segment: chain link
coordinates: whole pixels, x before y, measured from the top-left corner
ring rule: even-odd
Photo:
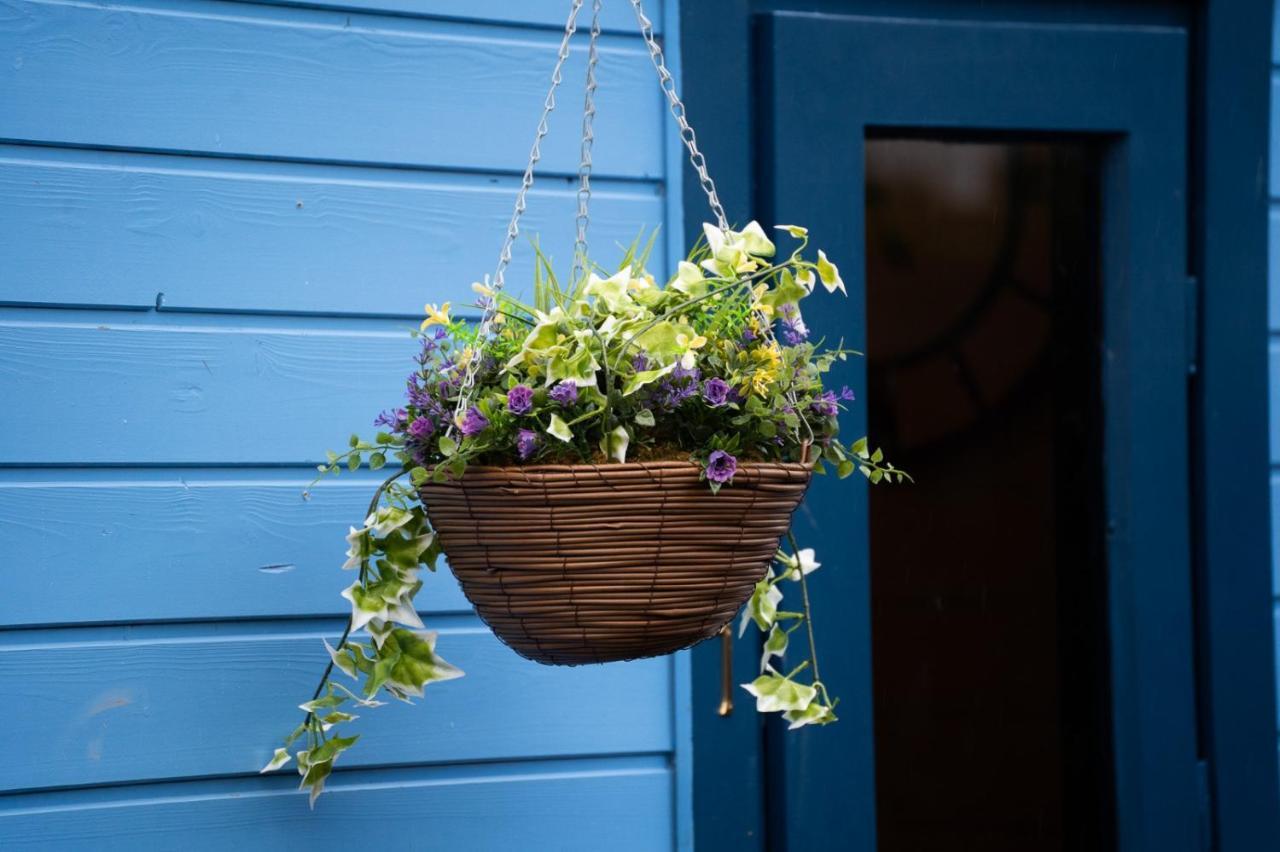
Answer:
[[[545,99],[528,160],[502,246],[495,272],[489,283],[491,292],[476,334],[475,343],[466,362],[453,419],[446,433],[451,435],[468,409],[470,398],[482,359],[482,348],[489,335],[497,309],[497,297],[505,284],[505,272],[511,260],[513,245],[519,234],[519,221],[526,208],[526,196],[533,183],[535,166],[541,158],[541,144],[549,130],[549,117],[556,107],[555,93],[562,81],[563,67],[568,57],[571,39],[576,31],[576,18],[585,0],[572,0],[572,4],[559,47],[549,89]]]
[[[729,225],[725,212],[719,200],[715,185],[708,172],[706,161],[697,145],[696,134],[687,119],[685,107],[677,92],[674,80],[666,65],[662,49],[656,39],[650,19],[645,15],[641,0],[630,0],[653,64],[658,74],[660,86],[669,103],[671,112],[677,123],[681,139],[689,153],[689,159],[697,174],[712,211],[721,229],[727,229]]]
[[[597,87],[596,70],[598,62],[598,40],[601,32],[600,19],[602,0],[593,0],[591,28],[589,41],[579,169],[579,187],[577,195],[578,206],[576,222],[576,237],[571,284],[575,283],[585,274],[588,248],[587,234],[589,225],[589,207],[591,196],[590,178],[592,167],[592,151],[594,140],[593,122],[596,111],[594,97]]]

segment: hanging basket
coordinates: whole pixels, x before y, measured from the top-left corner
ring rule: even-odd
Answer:
[[[712,496],[698,466],[682,460],[622,464],[509,467],[470,467],[460,479],[422,485],[421,496],[447,559],[467,598],[498,637],[524,657],[546,664],[571,665],[625,660],[668,654],[713,636],[734,616],[766,571],[808,485],[811,469],[800,463],[750,463],[740,465],[733,482]]]

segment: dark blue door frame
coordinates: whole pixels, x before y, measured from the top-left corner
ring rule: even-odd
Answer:
[[[984,82],[993,88],[975,116],[972,93],[944,91],[956,81],[933,66],[966,57],[1000,57],[1009,41],[981,42],[1002,28],[951,25],[950,35],[977,39],[958,49],[953,39],[907,42],[938,26],[784,16],[765,23],[756,51],[705,51],[704,44],[750,44],[753,8],[744,0],[685,4],[682,20],[687,95],[732,216],[744,219],[767,208],[814,226],[828,245],[860,245],[861,185],[827,171],[781,126],[764,146],[742,131],[753,117],[824,109],[836,137],[862,136],[867,124],[1088,132],[1109,139],[1109,198],[1123,206],[1136,199],[1126,194],[1167,150],[1147,149],[1164,133],[1178,153],[1192,140],[1191,200],[1182,197],[1175,238],[1191,206],[1190,265],[1182,258],[1148,279],[1174,286],[1189,267],[1199,276],[1199,374],[1192,388],[1188,442],[1186,384],[1174,389],[1166,349],[1185,340],[1187,302],[1155,298],[1153,315],[1139,317],[1113,302],[1108,319],[1114,329],[1128,329],[1126,364],[1139,375],[1161,374],[1154,389],[1112,371],[1113,415],[1108,432],[1120,466],[1109,482],[1112,505],[1119,509],[1111,562],[1129,567],[1117,573],[1117,763],[1122,849],[1193,849],[1200,808],[1208,801],[1216,849],[1279,849],[1266,476],[1265,273],[1265,158],[1270,7],[1261,3],[1207,6],[1186,27],[1156,28],[1122,46],[1117,26],[1056,28],[1067,54],[1111,49],[1113,61],[1134,63],[1121,78],[1074,79],[1075,90],[1052,88],[1062,69],[1030,66],[1053,59],[1040,45],[1013,64]],[[710,713],[719,659],[712,648],[695,652],[695,827],[700,848],[874,848],[869,713],[847,714],[839,727],[784,741],[782,752],[768,754],[758,722],[745,712],[725,720]],[[880,81],[843,63],[841,77],[785,79],[787,63],[776,65],[772,107],[765,110],[750,69],[763,59],[840,51],[868,55],[922,87],[870,118],[850,116],[845,93]],[[1191,133],[1181,108],[1157,116],[1160,90],[1132,97],[1179,41],[1176,52],[1192,58]],[[826,612],[827,624],[866,606],[865,557],[854,539],[834,561],[856,565],[835,580],[843,607]],[[1152,483],[1190,528],[1191,541],[1157,533],[1171,513],[1150,510]],[[870,686],[865,661],[854,656],[844,671],[846,703]],[[1181,458],[1182,479],[1147,475],[1160,458]],[[860,12],[883,4],[813,0],[825,12],[841,5]],[[1162,263],[1155,245],[1137,249],[1144,271]],[[1106,271],[1109,287],[1132,272],[1133,257]],[[1194,651],[1189,555],[1196,553]],[[1196,788],[1196,758],[1205,758],[1207,792]],[[868,33],[876,29],[877,38],[850,44],[848,27]],[[856,336],[860,310],[847,315],[841,331]],[[1119,233],[1120,220],[1112,216],[1111,243],[1144,235]],[[791,156],[791,168],[773,173],[766,160]],[[750,676],[750,654],[740,653],[739,682]],[[1113,24],[1104,7],[1075,11]],[[849,506],[845,493],[844,517],[865,515],[865,506]],[[1190,697],[1199,686],[1199,737]],[[767,176],[762,192],[748,191],[755,174]],[[783,782],[766,792],[765,769]],[[1175,713],[1161,712],[1169,695],[1177,695]],[[902,16],[926,2],[893,6]],[[1164,429],[1156,410],[1181,424]],[[966,106],[948,117],[948,99]],[[1237,470],[1232,476],[1207,476],[1208,470]],[[1033,3],[998,6],[998,15]],[[1169,633],[1181,648],[1160,647]],[[1181,414],[1169,407],[1183,393]],[[1184,470],[1190,445],[1194,472]],[[812,501],[822,515],[821,488]],[[1197,684],[1189,660],[1198,655]],[[686,221],[701,221],[692,204]],[[818,50],[816,42],[845,38]],[[1027,36],[1014,26],[1002,35]]]

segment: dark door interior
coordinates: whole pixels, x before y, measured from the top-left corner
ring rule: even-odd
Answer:
[[[878,842],[879,850],[1103,850],[1113,848],[1101,435],[1101,318],[1099,265],[1099,151],[1086,141],[982,140],[912,134],[871,137],[865,145],[867,373],[871,436],[916,477],[916,487],[872,490],[870,504],[871,615]]]

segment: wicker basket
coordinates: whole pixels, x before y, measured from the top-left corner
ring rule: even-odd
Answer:
[[[464,593],[497,636],[523,656],[542,663],[568,665],[633,659],[670,653],[713,636],[732,618],[764,573],[808,485],[811,470],[798,463],[742,463],[732,483],[712,496],[696,465],[682,460],[592,466],[470,467],[460,479],[420,487],[427,513]]]

